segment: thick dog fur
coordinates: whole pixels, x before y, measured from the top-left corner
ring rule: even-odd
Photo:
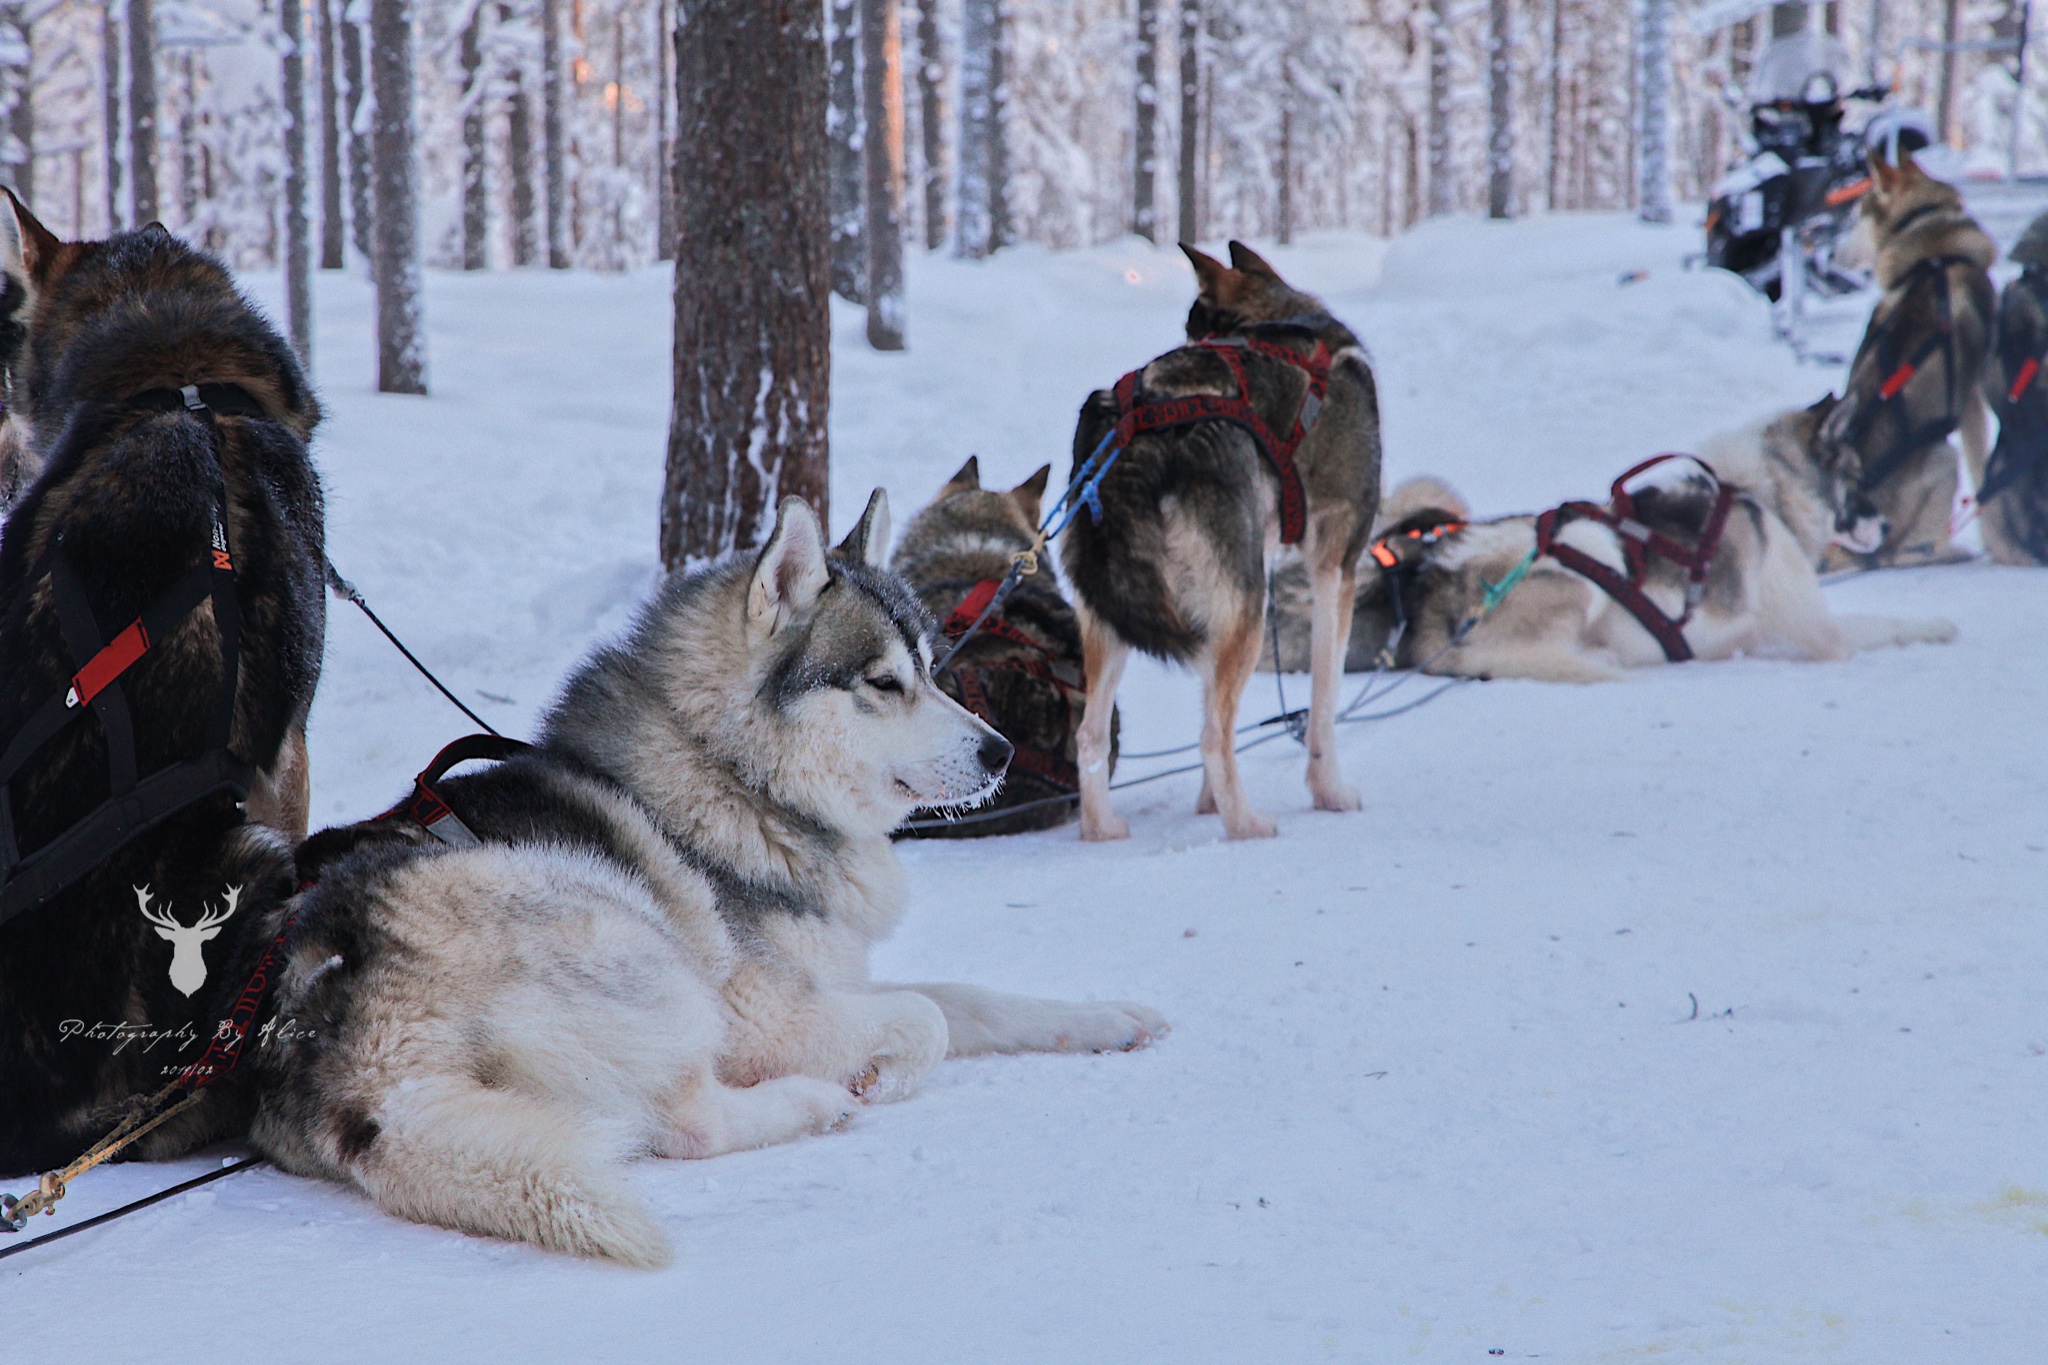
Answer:
[[[1741,654],[1814,660],[1838,659],[1860,649],[1953,640],[1956,628],[1947,621],[1834,615],[1822,595],[1813,564],[1829,542],[1865,547],[1881,544],[1884,528],[1852,490],[1853,467],[1830,466],[1817,434],[1834,404],[1830,398],[1711,442],[1701,456],[1737,493],[1700,606],[1683,633],[1699,659],[1718,660]],[[1535,545],[1535,517],[1517,516],[1475,523],[1428,546],[1395,538],[1388,547],[1416,570],[1410,625],[1396,648],[1395,664],[1443,675],[1590,682],[1620,677],[1625,669],[1666,662],[1662,649],[1636,619],[1591,581],[1545,556],[1455,648],[1449,644],[1460,623],[1481,607],[1488,585],[1502,581]],[[1695,543],[1717,490],[1697,464],[1631,486],[1640,519],[1684,543]],[[1348,659],[1356,669],[1370,669],[1396,623],[1388,578],[1369,562],[1363,570]],[[1389,495],[1386,534],[1464,514],[1463,501],[1436,479],[1405,482]],[[1281,579],[1282,662],[1292,671],[1307,664],[1299,566]],[[1580,519],[1564,528],[1561,539],[1610,566],[1624,568],[1619,539],[1610,528]],[[1646,590],[1662,610],[1675,616],[1683,607],[1685,577],[1674,565],[1652,557]]]
[[[1839,406],[1825,429],[1826,440],[1845,444],[1857,423],[1866,423],[1853,451],[1865,469],[1882,459],[1904,435],[1946,412],[1952,385],[1958,405],[1958,431],[1972,476],[1980,481],[1987,457],[1988,417],[1982,386],[1996,297],[1987,272],[1996,259],[1996,246],[1964,209],[1956,189],[1927,175],[1906,152],[1897,168],[1872,155],[1873,188],[1863,199],[1862,210],[1875,245],[1878,282],[1886,291],[1874,309]],[[1949,523],[1958,480],[1953,447],[1944,439],[1916,447],[1882,483],[1866,491],[1892,529],[1876,552],[1863,556],[1833,545],[1824,554],[1825,569],[1945,562],[1962,556],[1949,545]],[[1942,325],[1936,292],[1913,270],[1920,262],[1955,257],[1945,268],[1953,323],[1954,373],[1938,348],[1890,403],[1879,403],[1878,393],[1897,360],[1912,356]],[[1889,335],[1892,358],[1879,357],[1879,336]]]
[[[1198,809],[1221,814],[1229,838],[1270,837],[1276,826],[1244,794],[1232,746],[1238,701],[1260,655],[1268,562],[1278,543],[1278,477],[1250,435],[1233,423],[1209,421],[1135,437],[1100,485],[1102,517],[1077,516],[1062,541],[1063,563],[1075,595],[1087,667],[1088,703],[1079,738],[1083,839],[1126,838],[1129,826],[1112,810],[1108,789],[1110,711],[1130,649],[1193,665],[1203,680],[1206,713],[1201,741],[1205,778]],[[1359,339],[1312,296],[1294,289],[1251,250],[1233,241],[1229,267],[1184,244],[1200,285],[1185,328],[1189,340],[1253,333],[1308,353],[1319,339],[1333,356],[1327,400],[1295,457],[1307,496],[1307,524],[1302,551],[1311,586],[1315,662],[1308,728],[1308,784],[1318,810],[1357,810],[1359,794],[1340,779],[1334,729],[1342,650],[1349,635],[1356,566],[1380,496],[1380,431],[1375,381]],[[1141,398],[1235,393],[1235,382],[1225,364],[1207,349],[1187,345],[1154,359],[1142,371]],[[1300,369],[1251,352],[1245,357],[1252,402],[1275,431],[1290,428],[1307,385]],[[1082,409],[1073,444],[1077,469],[1116,420],[1113,394],[1094,393]]]
[[[2023,274],[2005,286],[1998,303],[1995,347],[1988,361],[1985,388],[1999,419],[1998,445],[1978,482],[1981,491],[1989,480],[2000,485],[1992,496],[1982,499],[1979,526],[1985,547],[1994,562],[2012,565],[2048,565],[2048,376],[2037,369],[2016,400],[2011,394],[2030,360],[2038,367],[2048,363],[2048,213],[2033,221],[2010,256],[2023,267]]]
[[[272,1077],[253,1140],[286,1169],[353,1183],[400,1217],[646,1266],[668,1259],[666,1236],[622,1184],[617,1162],[634,1155],[701,1156],[784,1141],[842,1123],[858,1101],[903,1098],[948,1054],[1132,1049],[1166,1032],[1165,1022],[1143,1006],[1038,1001],[957,985],[883,986],[869,980],[867,951],[901,916],[906,886],[888,834],[917,806],[974,803],[991,793],[1010,751],[999,736],[944,695],[930,679],[933,621],[904,584],[881,567],[887,505],[880,501],[831,557],[810,509],[790,498],[764,551],[669,580],[624,642],[599,651],[569,679],[531,755],[441,788],[483,846],[455,851],[404,827],[370,826],[315,835],[302,860],[318,884],[305,894],[278,1008],[307,1034],[263,1054]]]
[[[1063,679],[1078,688],[1084,677],[1079,625],[1055,578],[1051,561],[1041,556],[1034,571],[1021,578],[995,618],[1039,645],[1037,650],[985,630],[968,640],[955,664],[976,670],[990,711],[984,718],[1014,744],[1074,763],[1082,700],[1060,684]],[[890,564],[942,623],[978,583],[1004,578],[1016,555],[1032,547],[1050,467],[1044,467],[1017,487],[1005,492],[982,490],[977,459],[971,457],[928,505],[908,524]],[[978,837],[1054,827],[1073,819],[1075,804],[1055,801],[1007,818],[985,819],[918,832],[928,837]],[[1072,789],[1013,761],[1002,788],[986,807],[990,811],[1070,794]],[[952,699],[966,703],[954,667],[939,673],[938,684]],[[1057,678],[1026,670],[1057,669]],[[932,818],[940,812],[920,811],[916,818]]]
[[[226,268],[154,226],[96,243],[60,243],[11,199],[0,204],[0,259],[8,317],[9,439],[34,476],[7,519],[0,552],[0,731],[10,735],[77,671],[38,562],[60,535],[104,636],[121,630],[209,551],[212,487],[224,477],[242,620],[240,676],[230,749],[268,774],[248,813],[283,832],[250,823],[225,793],[189,808],[129,843],[65,891],[0,928],[0,1172],[15,1173],[67,1162],[111,1125],[128,1098],[153,1091],[200,1055],[275,933],[293,881],[287,836],[304,832],[303,726],[320,670],[324,624],[322,501],[305,445],[320,413],[288,346],[236,291]],[[204,752],[206,720],[222,683],[218,633],[209,607],[201,606],[122,677],[142,776]],[[107,740],[98,713],[82,717],[39,751],[13,780],[11,794],[23,852],[39,848],[108,798]],[[239,1076],[131,1149],[139,1157],[169,1156],[246,1125],[254,1099]],[[217,444],[199,417],[133,408],[126,401],[142,391],[206,382],[238,384],[266,405],[266,417],[222,416]],[[138,910],[138,889],[147,887],[156,910],[189,927],[237,886],[236,911],[201,949],[205,982],[189,997],[170,980],[174,943]]]

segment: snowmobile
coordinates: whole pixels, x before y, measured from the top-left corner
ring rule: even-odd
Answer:
[[[1707,216],[1706,264],[1735,272],[1774,301],[1783,302],[1788,320],[1796,318],[1804,293],[1845,294],[1868,286],[1868,274],[1836,260],[1836,248],[1853,227],[1858,202],[1870,186],[1863,133],[1843,128],[1849,101],[1883,101],[1891,92],[1875,85],[1842,93],[1832,72],[1824,68],[1807,71],[1794,94],[1769,96],[1751,104],[1747,156],[1714,187]]]

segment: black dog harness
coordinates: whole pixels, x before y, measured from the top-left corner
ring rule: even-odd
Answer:
[[[224,484],[215,483],[207,556],[171,585],[140,617],[106,638],[60,535],[28,580],[32,584],[47,574],[62,633],[77,669],[65,689],[46,700],[10,738],[0,758],[0,925],[62,891],[139,835],[215,792],[226,791],[245,802],[256,777],[256,768],[228,750],[240,677],[241,622]],[[138,773],[132,718],[121,677],[200,606],[210,601],[222,653],[222,683],[209,714],[204,754],[143,776]],[[109,800],[24,858],[18,846],[10,783],[28,761],[90,708],[107,736]],[[218,446],[217,415],[268,417],[268,410],[237,385],[206,384],[143,392],[126,405],[165,412],[189,412],[203,419]]]
[[[1874,460],[1866,460],[1858,487],[1865,495],[1883,485],[1913,451],[1946,440],[1959,426],[1962,407],[1958,390],[1952,295],[1948,272],[1953,265],[1976,266],[1968,257],[1950,255],[1919,261],[1907,274],[1900,306],[1876,336],[1867,337],[1858,358],[1874,349],[1880,372],[1884,374],[1873,402],[1865,405],[1854,415],[1845,434],[1849,444],[1860,451],[1860,442],[1882,409],[1899,401],[1904,388],[1938,351],[1943,357],[1945,403],[1939,414],[1903,431],[1893,445]],[[1900,353],[1897,335],[1906,297],[1916,288],[1931,287],[1936,291],[1939,320],[1937,328],[1910,354]]]
[[[994,636],[1031,651],[1030,657],[988,664],[969,663],[949,656],[948,666],[960,688],[962,705],[992,727],[1001,731],[982,676],[987,669],[1018,671],[1061,690],[1069,707],[1086,701],[1086,679],[1070,664],[1056,658],[1046,646],[998,614],[984,615],[1000,589],[998,580],[981,580],[957,605],[941,629],[949,640],[961,640],[981,621],[979,632]],[[1079,792],[1079,769],[1061,755],[1013,740],[1012,768],[1031,773],[1064,792]]]

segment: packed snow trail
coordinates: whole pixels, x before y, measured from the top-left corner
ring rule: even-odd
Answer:
[[[1363,814],[1310,812],[1298,747],[1275,742],[1245,756],[1247,786],[1282,825],[1278,840],[1228,846],[1187,775],[1118,794],[1132,840],[1084,847],[1072,832],[906,847],[913,905],[876,974],[1154,1004],[1177,1026],[1148,1053],[946,1063],[925,1092],[822,1139],[704,1162],[644,1162],[632,1174],[679,1248],[675,1267],[653,1276],[397,1222],[346,1191],[259,1170],[0,1266],[11,1361],[368,1360],[873,1362],[1636,1361],[2036,1362],[2048,1323],[2048,923],[2042,916],[2048,573],[1975,566],[1869,575],[1828,589],[1838,609],[1953,617],[1960,641],[1823,665],[1747,662],[1662,668],[1596,688],[1509,682],[1460,687],[1419,712],[1339,732]],[[320,278],[318,347],[334,560],[429,664],[507,733],[524,734],[569,666],[651,587],[666,405],[668,276],[430,275],[431,399],[374,396],[368,291],[356,278]],[[1381,378],[1389,477],[1441,473],[1489,514],[1599,494],[1622,467],[1840,382],[1772,344],[1765,305],[1731,279],[1681,271],[1695,234],[1594,217],[1434,224],[1393,244],[1336,236],[1270,254],[1369,340]],[[857,310],[836,319],[834,530],[883,482],[901,521],[973,452],[992,483],[1067,464],[1072,419],[1087,392],[1177,341],[1192,282],[1179,254],[1132,244],[1064,255],[1017,249],[985,264],[912,260],[907,355],[867,351]],[[463,721],[351,610],[338,606],[312,734],[318,822],[385,807]],[[1121,693],[1128,748],[1166,748],[1196,733],[1195,680],[1144,665]],[[48,1225],[84,1217],[217,1164],[227,1154],[95,1173]]]

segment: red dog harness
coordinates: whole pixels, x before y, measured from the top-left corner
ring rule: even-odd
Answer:
[[[963,706],[1000,731],[981,676],[985,668],[1001,668],[1023,673],[1056,686],[1067,696],[1070,706],[1075,698],[1086,698],[1085,680],[1071,665],[1055,660],[1045,646],[997,614],[991,614],[979,631],[1030,649],[1035,657],[982,666],[956,661],[950,667],[960,687]],[[1068,792],[1079,791],[1078,768],[1060,755],[1013,741],[1012,767],[1029,772]],[[991,579],[978,582],[954,609],[942,628],[947,637],[957,639],[970,630],[998,592],[999,582]]]
[[[1321,338],[1306,358],[1289,347],[1250,337],[1210,337],[1193,344],[1209,349],[1229,367],[1238,391],[1231,395],[1196,394],[1142,401],[1137,396],[1143,368],[1120,377],[1113,389],[1118,415],[1112,442],[1120,449],[1137,435],[1202,421],[1225,420],[1243,428],[1251,435],[1280,478],[1281,541],[1290,545],[1302,541],[1306,520],[1305,492],[1293,456],[1316,420],[1326,397],[1332,357]],[[1283,437],[1273,430],[1252,404],[1243,351],[1250,350],[1303,371],[1308,383],[1292,425]]]
[[[1700,602],[1735,495],[1704,462],[1693,459],[1718,485],[1717,497],[1695,545],[1688,547],[1639,522],[1626,485],[1639,474],[1670,460],[1695,458],[1663,453],[1632,467],[1613,482],[1608,508],[1576,500],[1542,513],[1537,522],[1537,551],[1594,582],[1641,623],[1660,644],[1669,663],[1690,660],[1694,655],[1682,632]],[[1557,538],[1562,527],[1577,519],[1593,520],[1612,529],[1621,541],[1628,570],[1626,576]],[[1649,556],[1654,555],[1687,570],[1684,611],[1675,619],[1665,615],[1642,587]]]

